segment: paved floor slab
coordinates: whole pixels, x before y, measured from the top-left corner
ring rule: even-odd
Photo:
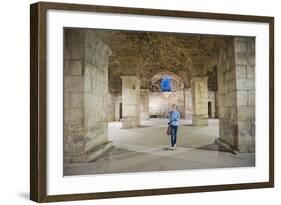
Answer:
[[[209,120],[209,125],[206,127],[195,127],[191,125],[191,121],[187,120],[183,120],[179,128],[177,146],[175,150],[169,150],[170,137],[166,135],[167,119],[153,119],[146,121],[142,121],[140,128],[122,129],[120,122],[115,122],[109,123],[109,139],[114,143],[114,149],[95,162],[84,164],[64,164],[64,175],[78,175],[136,172],[166,171],[177,170],[223,168],[255,166],[255,153],[243,153],[235,155],[225,151],[220,151],[219,145],[214,144],[214,140],[218,137],[219,133],[218,120]]]

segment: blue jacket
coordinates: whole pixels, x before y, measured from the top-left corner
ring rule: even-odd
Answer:
[[[173,126],[179,126],[180,115],[178,111],[170,111],[169,114],[169,124]]]

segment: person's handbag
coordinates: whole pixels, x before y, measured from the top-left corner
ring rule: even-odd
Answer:
[[[166,133],[167,135],[171,135],[171,127],[172,126],[168,125]]]

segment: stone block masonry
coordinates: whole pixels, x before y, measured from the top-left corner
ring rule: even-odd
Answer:
[[[107,112],[108,96],[108,56],[112,54],[110,48],[104,43],[96,32],[92,30],[78,29],[64,29],[65,46],[64,63],[64,162],[70,163],[77,162],[89,162],[95,160],[101,155],[112,147],[112,143],[108,141],[108,130],[107,126],[108,120]]]
[[[236,68],[242,68],[244,69],[243,74],[239,74],[240,70],[236,69],[237,88],[237,109],[238,131],[238,138],[239,136],[238,145],[240,151],[249,152],[255,152],[255,38],[238,38],[238,37],[234,39],[235,51],[235,60]]]
[[[230,145],[235,149],[241,152],[255,152],[255,73],[255,39],[248,37],[234,37],[224,41],[224,45],[220,51],[218,61],[218,90],[220,133],[220,139]]]
[[[175,91],[169,92],[168,96],[166,96],[161,92],[150,92],[149,95],[149,114],[151,117],[166,118],[167,118],[168,114],[172,109],[172,105],[174,104],[177,106],[177,110],[179,111],[181,119],[185,118],[185,106],[184,91],[182,90],[177,90],[179,91]]]

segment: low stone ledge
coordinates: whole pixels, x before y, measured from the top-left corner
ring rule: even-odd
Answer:
[[[222,140],[223,139],[217,138],[215,141],[215,143],[222,147],[233,154],[238,154],[239,152],[233,148],[233,147]]]
[[[99,146],[90,153],[88,153],[86,161],[87,163],[96,161],[97,160],[105,154],[112,150],[113,146],[113,143],[110,141],[106,143]]]

